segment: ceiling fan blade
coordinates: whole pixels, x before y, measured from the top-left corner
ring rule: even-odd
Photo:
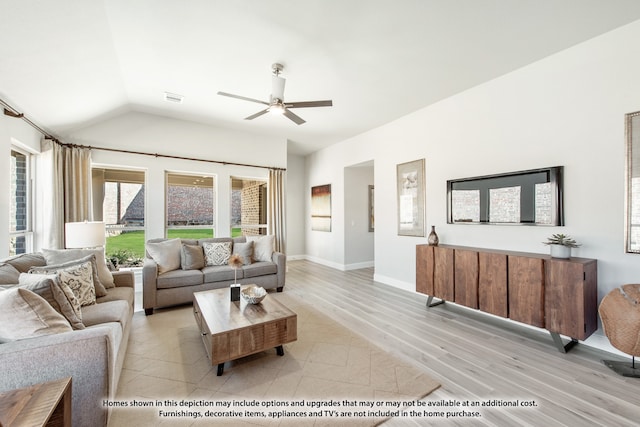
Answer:
[[[264,101],[258,100],[251,98],[246,97],[232,94],[220,91],[216,93],[219,95],[238,99],[252,102],[259,103],[266,105],[269,105],[269,103]]]
[[[319,107],[323,107],[332,106],[332,100],[324,100],[320,101],[313,101],[285,103],[286,107],[289,108],[296,108]]]
[[[269,111],[268,107],[267,109],[265,109],[256,113],[245,118],[245,120],[251,120],[265,114]]]
[[[298,125],[300,125],[306,122],[306,121],[292,112],[287,109],[285,109],[283,113],[284,115],[285,116],[294,122]]]

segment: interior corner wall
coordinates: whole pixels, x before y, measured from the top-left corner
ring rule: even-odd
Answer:
[[[640,109],[640,56],[634,54],[640,35],[640,21],[636,21],[406,116],[400,119],[330,147],[309,157],[307,162],[309,185],[332,182],[335,193],[340,193],[343,183],[343,167],[354,162],[343,158],[340,153],[360,148],[374,159],[376,199],[375,279],[408,290],[415,290],[415,245],[425,243],[430,225],[435,225],[442,243],[548,254],[548,248],[541,243],[552,233],[565,233],[574,237],[583,245],[574,251],[574,256],[598,259],[598,298],[624,283],[637,283],[640,278],[640,257],[624,253],[625,183],[625,156],[624,115]],[[447,224],[446,180],[530,169],[549,166],[564,166],[565,178],[564,189],[565,227]],[[396,164],[426,158],[426,237],[397,236]],[[344,233],[343,218],[334,218],[337,231],[320,236],[318,232],[309,232],[306,249],[314,255],[338,262]],[[341,207],[333,210],[334,215],[343,216]]]
[[[369,231],[369,220],[368,216],[369,206],[369,185],[373,185],[374,179],[374,166],[356,166],[345,167],[344,173],[345,177],[345,201],[344,206],[345,228],[345,267],[348,270],[374,266],[374,232]]]
[[[305,237],[304,233],[305,225],[305,200],[304,196],[306,195],[304,182],[305,166],[304,158],[300,155],[288,154],[287,158],[286,205],[286,222],[287,234],[286,251],[288,259],[299,259],[304,257],[305,251]]]

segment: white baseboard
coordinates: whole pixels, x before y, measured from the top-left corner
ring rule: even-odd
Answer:
[[[365,261],[367,262],[363,262],[350,264],[345,265],[344,268],[346,271],[350,270],[354,270],[373,267],[375,266],[375,262],[373,261]]]
[[[415,292],[415,283],[411,282],[406,282],[393,278],[375,273],[374,272],[373,280],[377,282],[389,285],[406,291]]]
[[[345,266],[342,264],[330,261],[320,258],[308,255],[306,255],[305,258],[306,260],[330,267],[341,271],[346,271]]]

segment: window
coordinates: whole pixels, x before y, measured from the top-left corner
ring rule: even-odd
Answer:
[[[626,119],[626,133],[627,137],[626,146],[627,157],[626,162],[626,190],[627,194],[626,207],[626,251],[630,253],[640,253],[640,112],[627,114]]]
[[[231,177],[231,234],[233,237],[243,235],[260,235],[267,234],[267,185],[266,181],[251,179],[235,178]]]
[[[447,181],[448,199],[448,223],[504,224],[559,225],[563,225],[562,192],[563,167],[552,167],[539,169]]]
[[[104,221],[107,235],[106,242],[106,254],[120,265],[127,265],[144,257],[145,227],[145,171],[108,168],[92,168],[94,212],[94,219]]]
[[[10,242],[9,254],[14,255],[32,252],[31,197],[31,178],[30,171],[31,155],[18,149],[11,149],[10,174]]]
[[[213,176],[208,176],[174,173],[166,173],[166,221],[167,237],[172,238],[176,237],[197,239],[215,236],[215,180]]]

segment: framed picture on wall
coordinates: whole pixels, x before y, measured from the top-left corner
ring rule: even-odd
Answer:
[[[331,230],[331,184],[316,186],[311,188],[311,220],[312,230],[330,232]]]
[[[425,232],[424,220],[425,212],[425,204],[424,159],[421,159],[397,165],[397,179],[398,235],[425,237]]]
[[[369,232],[373,232],[375,223],[374,222],[374,186],[369,184],[368,189],[368,230]]]

